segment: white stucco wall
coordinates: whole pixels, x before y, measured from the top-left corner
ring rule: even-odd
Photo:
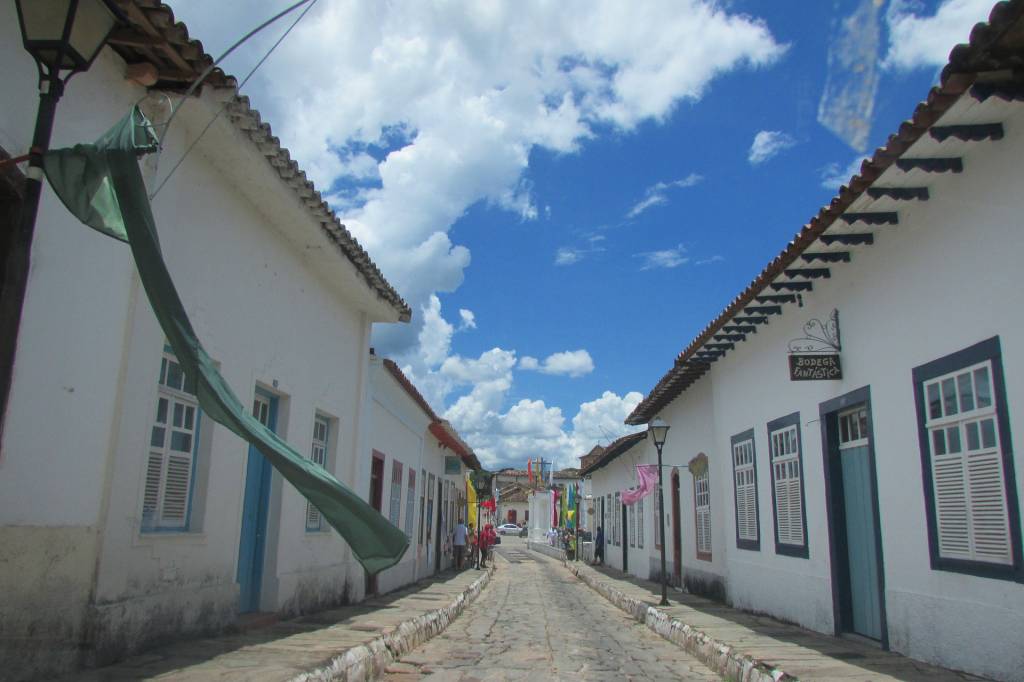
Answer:
[[[645,443],[639,443],[607,465],[592,473],[589,484],[593,494],[596,512],[593,517],[594,531],[598,525],[603,527],[605,542],[604,563],[620,570],[623,568],[623,546],[627,554],[627,569],[629,573],[641,578],[649,578],[657,568],[651,560],[660,556],[655,549],[655,536],[653,532],[653,525],[656,515],[653,494],[643,499],[644,542],[642,547],[630,546],[628,521],[624,526],[619,515],[620,530],[619,545],[612,544],[615,506],[615,493],[637,485],[635,466],[639,464],[653,463],[657,459],[651,459],[645,448]],[[605,497],[605,513],[601,516],[601,497]],[[629,514],[636,513],[634,504]],[[606,497],[611,494],[610,504]]]
[[[37,672],[108,660],[165,635],[216,630],[234,618],[239,604],[236,577],[242,497],[248,446],[228,431],[203,419],[190,532],[140,533],[144,456],[154,410],[163,336],[141,288],[128,247],[78,224],[45,186],[37,224],[13,383],[0,461],[0,551],[49,568],[25,573],[12,562],[0,562],[0,584],[8,598],[0,608],[7,632],[34,632],[13,656]],[[153,202],[165,259],[200,338],[243,403],[250,403],[257,384],[279,397],[278,431],[302,453],[309,452],[315,411],[333,418],[328,467],[346,484],[356,477],[370,322],[394,319],[268,166],[264,157],[222,117]],[[305,532],[306,501],[275,473],[272,486],[261,610],[299,613],[362,593],[362,572],[335,531]],[[106,49],[89,71],[72,79],[58,109],[53,147],[95,139],[146,93],[124,81],[121,59]],[[10,95],[0,109],[0,145],[13,156],[26,151],[35,117],[35,65],[21,47],[13,4],[0,5],[0,54]],[[207,94],[186,104],[160,155],[142,162],[147,182],[166,173],[214,110],[216,93]],[[78,645],[87,621],[95,648],[83,651]],[[31,662],[34,643],[44,654]]]
[[[442,445],[429,430],[431,418],[386,369],[379,358],[370,358],[371,403],[368,448],[361,460],[358,490],[368,496],[370,484],[370,465],[374,451],[385,457],[382,512],[387,518],[391,508],[391,482],[393,462],[397,460],[403,465],[401,496],[399,511],[400,528],[405,529],[408,500],[408,471],[411,466],[416,472],[416,479],[411,546],[399,564],[381,573],[378,579],[378,592],[385,593],[419,579],[433,575],[437,570],[438,535],[440,539],[440,569],[445,570],[453,565],[451,535],[455,522],[460,516],[465,520],[465,508],[457,503],[465,497],[465,464],[460,462],[458,473],[445,474],[445,457],[453,456],[453,452]],[[434,507],[430,518],[421,519],[421,513],[425,516],[429,497],[425,488],[433,476]],[[438,497],[438,482],[442,482],[442,496]],[[439,505],[441,509],[440,526],[438,519]],[[428,525],[431,541],[427,543]]]
[[[378,589],[382,594],[418,578],[426,558],[418,542],[418,530],[420,522],[419,499],[424,490],[425,482],[421,474],[426,459],[425,444],[430,419],[407,394],[384,367],[380,359],[371,357],[370,364],[372,397],[370,439],[371,449],[361,456],[361,478],[359,491],[368,498],[370,487],[370,465],[375,452],[384,456],[382,514],[388,518],[391,506],[391,485],[393,464],[396,460],[403,465],[399,522],[399,527],[405,530],[405,515],[407,507],[408,473],[410,466],[416,473],[416,491],[415,495],[412,544],[399,564],[381,573],[378,578]]]
[[[712,370],[665,409],[662,415],[672,426],[665,449],[666,460],[681,463],[702,449],[711,461],[714,552],[713,570],[726,576],[729,599],[738,607],[766,612],[826,633],[834,630],[819,404],[865,386],[870,387],[879,495],[889,641],[893,649],[917,658],[1002,679],[1014,679],[1024,662],[1017,634],[1024,630],[1024,593],[1018,583],[933,569],[930,564],[912,368],[999,335],[1011,425],[1015,426],[1024,378],[1024,325],[1016,311],[1018,261],[1021,250],[1019,160],[1024,152],[1024,122],[1019,105],[1000,104],[993,99],[990,109],[974,116],[1003,121],[1007,138],[994,142],[948,145],[941,151],[964,156],[964,173],[914,177],[930,187],[930,201],[898,205],[900,225],[876,230],[875,245],[854,250],[852,263],[832,266],[832,278],[816,281],[802,308],[790,306],[712,366]],[[766,422],[799,411],[809,554],[807,559],[777,555],[775,550]],[[791,382],[788,377],[787,342],[802,335],[803,323],[826,316],[835,308],[839,309],[844,379],[832,382]],[[758,552],[736,549],[730,437],[753,427],[757,459],[761,546]],[[1024,497],[1021,455],[1015,455],[1017,497]],[[916,154],[942,155],[927,135]],[[684,527],[693,527],[692,499],[683,503]],[[1020,453],[1020,433],[1013,433],[1012,452]],[[943,123],[958,122],[956,109]]]

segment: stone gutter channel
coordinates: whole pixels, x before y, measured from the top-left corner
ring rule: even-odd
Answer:
[[[369,642],[352,647],[334,657],[323,667],[292,677],[288,682],[324,682],[330,680],[354,681],[375,680],[382,676],[387,666],[442,632],[476,599],[490,580],[495,568],[493,562],[490,567],[446,606],[420,614],[382,632],[380,636]]]
[[[712,670],[726,679],[744,682],[795,682],[797,678],[781,670],[772,668],[753,658],[738,652],[734,648],[671,616],[646,602],[628,596],[608,581],[600,579],[599,574],[571,562],[564,562],[568,570],[614,605],[667,640],[679,646],[698,659]]]

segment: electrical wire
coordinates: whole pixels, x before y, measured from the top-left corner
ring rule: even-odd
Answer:
[[[226,51],[198,77],[186,93],[181,103],[174,110],[165,125],[164,138],[167,134],[171,123],[183,104],[215,67],[238,47],[250,38],[279,19],[301,6],[308,3],[306,7],[289,27],[275,42],[239,84],[237,90],[241,90],[256,72],[298,24],[316,4],[319,0],[300,0],[251,31],[233,45]],[[224,102],[195,139],[187,148],[164,178],[150,195],[148,199],[153,200],[227,107],[228,103]]]

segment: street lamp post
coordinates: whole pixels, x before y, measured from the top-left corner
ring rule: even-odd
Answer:
[[[42,158],[49,145],[57,106],[67,82],[73,75],[88,70],[119,20],[120,13],[105,0],[16,0],[17,11],[24,47],[35,59],[38,71],[40,99],[30,151],[19,224],[16,233],[9,238],[0,297],[0,327],[6,330],[0,345],[0,433],[2,430],[13,373],[18,334],[29,270],[30,254],[42,185]]]
[[[476,509],[477,529],[476,527],[477,535],[477,553],[475,569],[480,570],[481,566],[482,548],[481,543],[482,533],[481,535],[482,522],[480,510],[481,510],[481,504],[478,496],[477,498]]]
[[[660,546],[661,582],[662,593],[659,606],[668,606],[667,591],[666,552],[667,539],[665,533],[665,521],[663,486],[662,448],[667,437],[667,433],[670,427],[663,419],[657,417],[648,424],[648,432],[656,448],[658,457],[658,492],[659,502],[658,507],[660,535],[661,542]]]

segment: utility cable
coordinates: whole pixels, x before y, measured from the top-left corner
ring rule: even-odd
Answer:
[[[170,124],[184,103],[188,98],[216,66],[240,45],[253,36],[282,17],[304,4],[309,4],[288,28],[269,49],[239,84],[237,90],[241,90],[256,72],[297,25],[316,4],[319,0],[300,0],[251,31],[233,45],[225,52],[199,76],[186,93],[181,103],[174,110],[165,125],[164,137],[166,137]],[[227,107],[228,102],[224,102],[199,134],[188,147],[164,178],[150,195],[148,199],[153,200]]]

